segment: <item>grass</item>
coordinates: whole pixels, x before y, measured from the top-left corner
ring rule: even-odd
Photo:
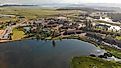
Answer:
[[[99,58],[93,57],[74,57],[71,62],[71,68],[121,68],[121,64],[119,63],[108,61],[103,60]]]
[[[121,50],[116,49],[105,45],[99,45],[100,48],[106,50],[108,52],[109,52],[115,56],[115,57],[120,58],[121,58]]]
[[[34,19],[39,17],[39,18],[53,16],[53,15],[64,14],[64,15],[70,13],[77,13],[75,11],[71,11],[63,10],[62,11],[56,10],[56,8],[49,9],[47,8],[48,9],[38,8],[23,8],[17,7],[19,8],[13,7],[4,7],[2,8],[1,6],[0,14],[6,14],[7,16],[7,14],[11,15],[15,15],[17,17],[13,18],[0,18],[0,20],[4,21],[9,20],[18,19],[17,16],[22,16],[26,18],[24,19]]]
[[[102,28],[96,27],[95,30],[104,30]]]
[[[6,29],[7,26],[3,25],[1,25],[0,28],[0,30],[2,30]]]
[[[47,10],[36,8],[16,8],[8,7],[10,8],[6,7],[3,7],[5,8],[1,9],[0,14],[4,14],[7,15],[10,14],[8,15],[22,16],[26,18],[24,19],[34,19],[38,17],[38,16],[41,17],[45,17],[51,15],[57,14],[59,12],[54,10],[55,9],[51,10]],[[1,17],[3,18],[0,18],[0,20],[5,21],[17,19],[17,18]]]
[[[116,36],[117,41],[118,40],[121,40],[121,36]]]
[[[16,30],[18,29],[13,29],[12,41],[13,40],[19,40],[25,37],[25,33],[22,31]]]

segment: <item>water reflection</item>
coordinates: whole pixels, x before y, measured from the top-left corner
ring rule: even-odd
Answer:
[[[52,42],[53,47],[56,47],[56,43],[53,39]]]
[[[0,68],[69,68],[69,63],[70,59],[74,56],[89,55],[91,51],[92,52],[95,51],[96,47],[91,44],[83,42],[84,41],[74,40],[65,40],[59,41],[61,40],[45,41],[47,42],[43,41],[39,40],[40,41],[34,40],[22,40],[24,41],[20,41],[5,43],[1,43],[0,46]],[[52,46],[53,44],[53,48]]]

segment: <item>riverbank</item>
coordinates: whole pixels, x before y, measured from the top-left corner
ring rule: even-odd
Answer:
[[[121,59],[121,50],[114,47],[111,47],[107,45],[103,44],[99,42],[97,42],[91,39],[92,38],[84,37],[86,38],[82,37],[82,39],[80,36],[80,39],[86,42],[92,43],[93,44],[97,47],[101,49],[103,49],[110,53],[116,57]]]
[[[56,40],[69,39],[76,39],[80,40],[93,44],[97,47],[101,49],[103,49],[107,51],[108,52],[109,52],[115,56],[115,57],[120,58],[121,58],[121,50],[108,46],[109,45],[100,44],[93,40],[90,40],[92,39],[88,37],[83,35],[84,34],[80,35],[73,35],[61,36],[53,38],[49,37],[44,39],[47,40]],[[12,40],[0,40],[0,43],[13,41],[17,41],[23,39],[21,38],[25,37],[24,33],[21,31],[19,31],[15,29],[14,28],[13,33]]]
[[[10,42],[21,41],[23,39],[19,39],[17,40],[0,40],[0,43],[5,43]]]
[[[116,63],[112,61],[106,61],[100,58],[92,57],[86,57],[80,56],[82,57],[74,57],[72,60],[70,66],[71,64],[71,68],[121,68],[121,64],[120,63]]]
[[[71,62],[71,68],[82,68],[80,67],[87,68],[121,68],[121,64],[120,66],[121,63],[119,63],[115,61],[111,60],[113,61],[108,61],[101,58],[95,57],[85,56],[81,56],[79,57],[74,57]],[[86,42],[94,44],[95,46],[101,49],[105,50],[110,53],[115,57],[119,59],[121,59],[121,50],[118,49],[114,47],[111,47],[107,45],[102,44],[99,42],[92,40],[93,39],[86,36],[82,37],[76,39],[79,39]]]
[[[0,40],[0,43],[9,42],[11,40]]]
[[[86,68],[94,66],[94,67],[101,68],[114,68],[112,67],[117,68],[121,68],[120,64],[119,66],[120,63],[113,61],[107,61],[100,58],[94,57],[84,56],[86,57],[77,57],[79,58],[75,57],[73,58],[71,62],[71,64],[72,68],[82,68],[80,67]],[[101,48],[99,49],[103,49],[107,51],[108,52],[109,52],[115,56],[115,57],[120,58],[121,56],[121,51],[116,49],[117,48],[113,48],[106,45],[100,45],[94,41],[89,39],[87,36],[82,36],[76,35],[78,36],[71,35],[70,36],[60,37],[53,38],[53,40],[57,40],[68,39],[76,39],[84,41],[90,43],[94,44],[95,46]],[[49,40],[52,38],[49,38],[51,37],[47,38]]]
[[[59,37],[53,38],[53,40],[58,40],[67,39],[76,39],[86,42],[93,44],[98,48],[105,50],[110,53],[117,58],[121,59],[121,50],[117,49],[118,48],[107,46],[109,45],[102,44],[99,42],[97,42],[88,37],[83,35],[84,36],[80,35],[81,36],[78,35],[74,36],[76,35],[71,35],[69,36],[65,36],[61,37],[63,36]],[[47,38],[47,40],[52,40],[51,38]]]
[[[4,59],[0,62],[5,63],[7,63],[6,66],[11,66],[13,68],[16,66],[16,68],[32,68],[30,67],[34,66],[34,68],[36,68],[37,65],[39,68],[43,68],[43,64],[44,64],[44,68],[48,68],[48,65],[51,68],[69,68],[69,60],[70,58],[70,61],[73,56],[82,55],[82,56],[85,55],[89,55],[89,52],[91,52],[95,51],[96,47],[94,46],[91,45],[93,44],[86,43],[82,41],[74,39],[68,39],[68,40],[66,39],[61,41],[57,40],[56,39],[54,43],[52,40],[46,40],[48,41],[43,40],[39,40],[31,39],[28,40],[24,39],[25,40],[11,42],[3,43],[0,44],[1,51],[0,55],[1,53],[1,58]],[[11,63],[12,61],[13,59],[15,63]],[[34,57],[36,59],[31,59]],[[48,62],[49,60],[49,64]],[[1,63],[0,65],[2,65]]]

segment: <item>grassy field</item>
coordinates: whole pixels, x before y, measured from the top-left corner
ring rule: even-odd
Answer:
[[[112,62],[101,60],[103,59],[92,57],[74,57],[71,62],[71,68],[121,68],[121,64],[119,63]]]
[[[121,40],[121,36],[116,36],[116,38],[114,39]]]
[[[16,29],[13,30],[12,40],[19,40],[25,37],[25,33],[22,31],[20,31]]]
[[[60,14],[65,14],[63,15],[72,13],[76,13],[79,11],[75,11],[63,10],[59,11],[61,10],[56,10],[56,8],[49,9],[47,8],[48,9],[43,8],[45,9],[41,8],[22,8],[18,7],[20,8],[12,7],[4,7],[2,8],[1,6],[0,10],[0,14],[13,15],[15,15],[16,17],[11,18],[6,17],[4,18],[0,18],[1,21],[16,20],[20,18],[17,18],[18,15],[19,16],[25,17],[25,19],[34,19],[39,17],[39,18],[43,17],[47,17]]]
[[[21,16],[26,18],[27,19],[33,19],[39,16],[40,17],[47,16],[48,15],[52,15],[57,13],[54,9],[50,10],[38,9],[40,8],[36,9],[38,8],[33,9],[35,8],[31,9],[32,8],[15,8],[9,7],[5,7],[0,10],[0,14],[10,15]],[[15,18],[3,17],[1,18],[0,19],[1,21],[5,21],[19,19],[17,17]]]

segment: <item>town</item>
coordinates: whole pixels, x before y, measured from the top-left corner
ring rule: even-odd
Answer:
[[[98,11],[92,12],[77,10],[60,10],[55,14],[49,15],[45,17],[37,15],[34,15],[37,17],[29,19],[25,16],[23,16],[15,14],[0,14],[0,18],[2,19],[0,22],[0,41],[1,43],[10,42],[19,41],[27,39],[46,40],[44,41],[50,40],[54,41],[55,40],[72,39],[76,39],[91,43],[95,45],[97,47],[100,49],[93,53],[90,53],[90,56],[95,57],[101,58],[104,60],[110,61],[114,61],[120,63],[121,63],[121,24],[121,19],[115,19],[108,15],[111,14],[119,14],[121,13],[113,12],[102,12]],[[18,20],[12,21],[14,20],[5,21],[1,21],[5,18],[16,19]],[[19,10],[15,10],[13,11],[17,11]],[[2,8],[1,11],[3,11]],[[44,10],[45,12],[45,9]],[[52,10],[51,11],[52,13]],[[79,63],[80,65],[80,62]]]
[[[120,46],[121,45],[120,41],[121,37],[120,39],[121,33],[120,35],[121,29],[120,24],[120,20],[115,21],[106,15],[109,12],[98,12],[90,13],[90,14],[86,12],[79,12],[79,13],[74,15],[74,13],[70,14],[63,15],[58,15],[51,17],[45,18],[41,18],[29,20],[27,21],[23,20],[23,22],[21,23],[12,22],[10,21],[6,23],[5,24],[1,22],[0,39],[4,41],[5,40],[9,41],[14,40],[12,37],[14,35],[14,31],[15,29],[19,31],[23,31],[24,35],[17,39],[16,40],[20,40],[23,38],[31,37],[35,35],[39,32],[39,33],[43,33],[43,35],[45,36],[43,36],[39,38],[48,39],[52,39],[53,34],[55,37],[56,38],[62,38],[70,36],[86,36],[91,37],[95,39],[97,39],[104,42],[118,46]],[[1,17],[15,17],[12,15],[1,15]],[[46,35],[44,35],[44,34],[48,34]]]

